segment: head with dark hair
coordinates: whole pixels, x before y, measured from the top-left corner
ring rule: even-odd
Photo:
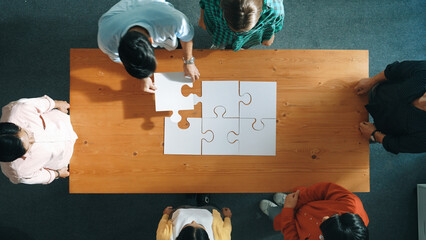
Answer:
[[[235,32],[245,32],[251,30],[257,23],[260,17],[262,10],[263,0],[221,0],[220,5],[222,9],[223,15],[224,18],[231,30]]]
[[[369,232],[362,219],[358,214],[345,213],[340,215],[336,214],[336,215],[330,217],[321,224],[320,227],[324,240],[369,240]]]
[[[20,138],[21,128],[16,125],[12,123],[6,122],[2,122],[4,123],[0,123],[0,162],[11,162],[21,157],[25,154],[27,150],[24,145]]]
[[[153,48],[147,36],[137,31],[129,31],[121,38],[118,50],[119,56],[127,72],[132,76],[136,78],[141,79],[146,78],[153,74],[156,69],[156,61]]]
[[[209,237],[207,233],[204,229],[200,227],[187,226],[183,228],[176,239],[177,240],[209,240]]]

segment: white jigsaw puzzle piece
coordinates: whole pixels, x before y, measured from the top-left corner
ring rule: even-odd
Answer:
[[[190,126],[186,129],[182,129],[178,127],[177,123],[171,121],[171,118],[167,117],[165,118],[164,145],[164,154],[174,154],[197,155],[201,155],[201,150],[202,142],[209,141],[213,141],[213,132],[209,131],[201,132],[201,118],[186,118]]]
[[[276,156],[276,119],[262,119],[263,127],[261,131],[253,129],[254,119],[240,119],[239,134],[231,132],[228,136],[228,141],[235,144],[237,142],[239,142],[239,155],[253,155]]]
[[[202,102],[202,118],[216,118],[216,114],[214,112],[215,107],[222,106],[226,109],[225,118],[238,118],[240,114],[239,113],[239,105],[241,101],[248,103],[249,101],[249,96],[247,95],[241,97],[239,89],[239,81],[202,81],[202,97],[194,96],[194,105],[198,103],[198,102]]]
[[[213,141],[209,142],[203,141],[202,146],[202,155],[239,155],[239,142],[231,144],[228,140],[228,133],[232,131],[238,131],[239,125],[239,118],[223,118],[226,109],[220,106],[214,109],[215,113],[217,114],[217,118],[203,118],[202,127],[203,131],[209,130],[213,132],[214,136]]]
[[[276,119],[277,86],[277,82],[266,82],[244,81],[240,81],[240,95],[247,94],[251,95],[251,100],[249,104],[240,104],[240,118],[253,118],[257,120],[254,125],[254,129],[261,130],[263,126],[260,121],[266,118],[272,119]]]
[[[174,122],[178,122],[182,119],[178,112],[180,110],[190,110],[194,109],[194,100],[192,94],[186,97],[182,95],[181,90],[184,85],[193,86],[192,80],[184,77],[184,72],[171,72],[167,73],[154,73],[155,84],[157,88],[155,92],[155,99],[156,111],[174,111],[170,119]]]

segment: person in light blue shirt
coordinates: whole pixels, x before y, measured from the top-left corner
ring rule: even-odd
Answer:
[[[128,73],[135,78],[142,79],[143,88],[145,92],[154,93],[156,88],[152,81],[151,76],[156,68],[156,62],[153,47],[159,47],[164,48],[170,51],[176,49],[180,40],[183,51],[183,65],[185,76],[191,77],[194,80],[199,79],[200,74],[194,62],[194,58],[192,54],[194,30],[187,18],[183,13],[175,9],[172,4],[162,0],[122,0],[116,4],[99,19],[98,40],[98,45],[101,50],[110,57],[113,62],[122,63]]]

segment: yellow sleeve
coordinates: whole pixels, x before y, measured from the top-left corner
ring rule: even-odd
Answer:
[[[161,219],[158,225],[156,236],[156,239],[159,240],[170,240],[170,237],[171,239],[173,229],[172,228],[172,221],[168,220],[169,216],[170,215],[164,214]]]
[[[229,217],[225,217],[224,222],[219,212],[218,211],[214,209],[213,212],[213,222],[212,227],[214,236],[216,240],[230,240],[231,238],[231,233],[232,229],[231,220]]]

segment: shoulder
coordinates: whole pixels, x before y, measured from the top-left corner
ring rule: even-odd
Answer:
[[[200,0],[200,7],[206,11],[211,11],[215,10],[216,11],[220,9],[220,0]]]
[[[0,163],[2,172],[12,183],[17,184],[21,183],[22,175],[25,175],[25,171],[21,170],[24,160],[21,158],[19,158],[11,162],[2,162]]]
[[[263,9],[266,10],[270,14],[274,16],[280,16],[284,15],[284,5],[282,0],[265,0],[264,2],[264,6],[268,9]]]
[[[33,114],[37,113],[37,109],[27,101],[23,99],[10,103],[2,108],[2,113],[1,122],[11,122],[20,125],[19,123],[24,121]]]

